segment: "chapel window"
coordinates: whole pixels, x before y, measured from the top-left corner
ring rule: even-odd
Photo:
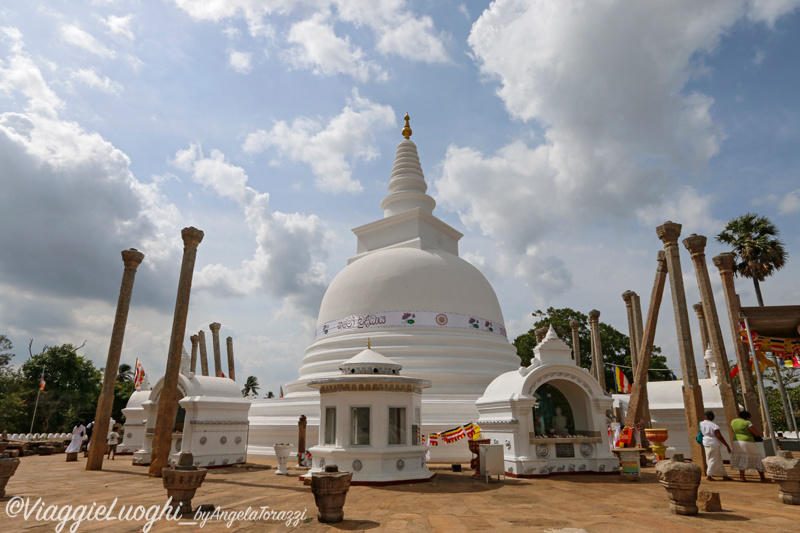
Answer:
[[[406,407],[389,407],[388,440],[388,445],[403,445],[407,443],[406,434]]]
[[[336,433],[336,407],[326,407],[325,412],[325,422],[324,445],[335,445]]]
[[[350,437],[351,445],[370,445],[370,407],[351,407],[351,426]]]

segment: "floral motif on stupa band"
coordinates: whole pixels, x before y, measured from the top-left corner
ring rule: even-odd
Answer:
[[[498,335],[507,338],[506,331],[502,324],[474,316],[456,313],[428,311],[389,311],[358,315],[353,315],[324,323],[316,328],[315,340],[357,330],[410,327],[462,329],[481,331]]]

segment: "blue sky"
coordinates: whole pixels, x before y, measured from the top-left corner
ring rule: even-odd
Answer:
[[[752,211],[769,216],[780,229],[790,255],[788,266],[763,285],[767,305],[799,302],[800,150],[800,12],[797,1],[543,2],[433,2],[345,0],[163,0],[154,2],[97,0],[17,2],[0,7],[0,295],[0,332],[10,335],[21,363],[29,338],[35,345],[88,342],[82,352],[102,367],[105,361],[122,270],[119,252],[132,246],[147,254],[137,276],[122,361],[141,358],[153,375],[163,371],[180,262],[180,229],[191,224],[206,232],[198,253],[187,336],[217,320],[234,340],[238,376],[257,375],[265,392],[295,378],[306,346],[310,345],[323,289],[356,251],[351,229],[379,218],[404,113],[409,112],[424,172],[438,206],[435,214],[464,233],[460,254],[481,269],[496,288],[512,340],[532,325],[531,311],[552,306],[602,310],[601,319],[625,332],[624,290],[637,290],[647,307],[658,248],[654,227],[668,219],[684,224],[684,234],[716,235],[728,219]],[[656,340],[677,368],[675,332],[667,294]],[[682,253],[689,305],[700,300],[687,252]],[[736,280],[744,305],[755,305],[751,282]],[[716,268],[710,267],[719,309],[724,311]],[[707,258],[726,250],[711,239]]]

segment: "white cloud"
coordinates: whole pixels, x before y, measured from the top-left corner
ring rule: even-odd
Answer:
[[[66,43],[84,50],[98,56],[112,59],[117,55],[114,51],[104,46],[90,34],[73,24],[68,24],[61,27],[61,38]]]
[[[391,107],[374,103],[361,97],[355,89],[353,95],[342,112],[325,124],[311,118],[301,117],[294,120],[291,125],[284,121],[277,122],[270,131],[260,130],[248,135],[243,145],[243,150],[251,155],[263,152],[275,146],[281,156],[309,164],[316,177],[316,188],[334,193],[343,192],[355,193],[361,191],[362,187],[358,180],[353,179],[350,160],[371,160],[378,156],[378,151],[372,134],[373,130],[388,128],[395,124],[395,114]]]
[[[235,72],[242,74],[247,74],[252,71],[251,57],[250,53],[233,50],[230,50],[228,57],[228,63]]]
[[[749,10],[748,19],[759,22],[764,22],[768,27],[772,28],[777,20],[781,17],[792,12],[800,6],[800,0],[749,0],[748,5]]]
[[[111,94],[119,94],[123,88],[119,83],[113,81],[107,76],[100,77],[94,69],[80,69],[71,72],[71,79],[78,82]]]
[[[800,211],[800,189],[793,190],[778,200],[778,212],[781,214],[788,214]]]
[[[368,62],[362,49],[350,45],[349,36],[341,37],[334,35],[332,29],[318,25],[318,18],[331,17],[331,24],[337,21],[352,23],[358,28],[367,27],[376,38],[376,50],[387,55],[397,55],[405,59],[430,63],[444,63],[450,61],[442,37],[436,30],[430,16],[417,17],[409,7],[405,0],[320,0],[310,2],[306,0],[275,0],[266,2],[261,0],[174,0],[176,5],[196,20],[219,22],[241,17],[245,19],[251,36],[273,39],[276,35],[274,29],[267,19],[272,15],[289,16],[297,13],[306,17],[310,6],[316,13],[306,20],[295,24],[294,33],[288,41],[293,44],[303,43],[301,48],[294,47],[290,48],[292,60],[317,69],[321,73],[326,73],[327,66],[318,61],[321,55],[338,63],[334,70],[341,73],[342,62],[351,63]],[[322,36],[307,33],[313,29],[325,31]],[[343,51],[347,51],[350,58],[342,57]],[[370,64],[369,69],[377,68]]]
[[[709,74],[702,63],[703,54],[712,53],[721,36],[745,13],[746,2],[699,3],[687,0],[679,3],[580,2],[528,2],[520,0],[497,0],[475,22],[468,40],[483,76],[499,83],[497,93],[511,117],[541,127],[545,132],[539,145],[514,140],[491,156],[469,147],[450,146],[443,161],[441,178],[434,182],[440,204],[457,212],[463,222],[495,240],[500,248],[499,266],[539,291],[552,294],[567,290],[573,284],[565,265],[541,246],[552,232],[591,227],[599,221],[613,224],[633,219],[648,227],[672,219],[697,232],[715,232],[722,224],[711,216],[712,199],[681,183],[685,176],[695,176],[718,152],[725,135],[712,117],[713,99],[706,94],[685,91],[685,85],[695,74]],[[613,20],[614,35],[607,32]]]
[[[380,36],[377,45],[377,49],[384,54],[395,54],[405,59],[421,61],[432,64],[449,62],[450,60],[441,37],[437,35],[432,19],[426,16],[418,19],[414,18],[403,19],[396,25],[387,25],[375,33]]]
[[[220,264],[205,265],[195,276],[194,287],[222,294],[248,295],[254,291],[263,290],[284,300],[284,304],[311,316],[316,312],[328,280],[324,261],[328,253],[326,244],[329,238],[320,219],[314,215],[274,212],[269,210],[269,194],[256,191],[247,185],[248,178],[243,168],[233,165],[220,150],[212,150],[207,158],[199,145],[193,144],[187,149],[177,152],[171,163],[179,169],[189,172],[193,180],[219,196],[237,202],[242,209],[248,228],[254,232],[257,247],[253,258],[243,261],[239,267],[233,268]]]
[[[362,49],[351,44],[349,38],[341,38],[337,36],[325,13],[317,13],[309,19],[293,24],[289,32],[288,41],[296,46],[287,51],[285,56],[292,66],[299,69],[306,68],[319,75],[325,75],[346,74],[363,83],[373,77],[380,80],[386,79],[386,75],[376,63],[366,60]]]
[[[129,14],[121,17],[112,15],[102,21],[107,25],[110,34],[115,35],[120,35],[132,41],[136,38],[135,37],[130,27],[133,18],[133,14]]]

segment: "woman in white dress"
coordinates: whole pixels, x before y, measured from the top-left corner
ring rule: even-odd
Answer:
[[[69,445],[66,450],[66,453],[80,452],[81,445],[85,434],[86,430],[85,426],[80,422],[72,429],[72,439]]]
[[[715,416],[712,411],[706,411],[705,414],[706,419],[700,423],[700,431],[703,436],[702,440],[706,455],[707,465],[706,479],[710,481],[714,480],[712,476],[721,476],[723,480],[731,480],[724,467],[721,452],[721,446],[724,445],[730,454],[732,452],[730,447],[721,433],[720,428],[717,424],[713,422]]]

